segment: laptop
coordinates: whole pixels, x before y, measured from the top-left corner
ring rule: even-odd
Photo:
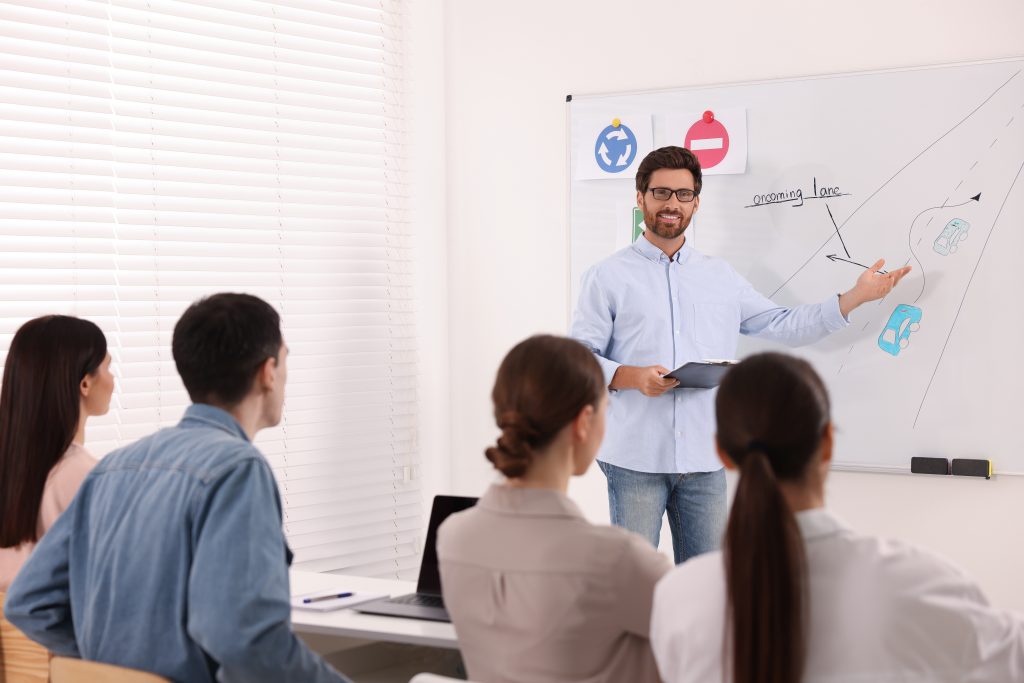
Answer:
[[[447,622],[451,621],[442,599],[441,586],[436,548],[436,535],[438,527],[449,515],[469,508],[476,504],[478,498],[437,495],[434,499],[415,593],[362,603],[352,608],[357,611],[370,614],[404,617]]]

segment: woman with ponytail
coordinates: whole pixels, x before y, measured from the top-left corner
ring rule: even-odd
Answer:
[[[659,670],[666,683],[863,683],[867,681],[1024,681],[1024,622],[1017,616],[991,609],[975,583],[943,560],[903,544],[855,534],[824,509],[824,486],[832,456],[833,435],[828,394],[822,381],[807,362],[781,353],[753,355],[729,371],[719,388],[716,403],[718,453],[726,467],[740,472],[722,551],[695,558],[672,571],[657,585],[651,635]]]
[[[571,477],[584,474],[593,462],[604,435],[607,400],[604,376],[591,351],[572,339],[536,335],[513,347],[501,364],[492,394],[496,423],[501,432],[495,445],[485,450],[486,457],[505,478],[490,487],[474,508],[451,516],[439,528],[437,546],[444,599],[455,627],[470,678],[490,683],[655,682],[658,678],[648,636],[654,585],[672,563],[641,537],[616,527],[591,525],[566,494]]]

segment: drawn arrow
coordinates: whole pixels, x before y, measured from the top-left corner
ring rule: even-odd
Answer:
[[[983,193],[979,193],[956,205],[949,205],[945,203],[941,204],[942,205],[927,208],[918,213],[912,221],[910,230],[912,231],[913,227],[917,220],[927,212],[938,209],[951,208],[957,208],[963,206],[973,200],[980,203],[980,198]]]
[[[844,221],[844,226],[852,220],[855,215],[892,181],[937,144],[976,114],[985,104],[1020,75],[1023,70],[1018,70],[990,94],[962,119],[923,149],[859,204],[847,217]],[[768,297],[772,298],[792,281],[828,244],[830,237],[811,254],[797,270],[778,286]]]
[[[939,206],[927,208],[919,213],[912,221],[908,230],[908,245],[910,252],[918,267],[921,279],[921,288],[918,295],[913,302],[916,305],[919,300],[923,297],[927,287],[927,273],[922,262],[916,253],[912,239],[913,229],[916,222],[919,219],[926,213],[938,209],[942,209],[957,208],[966,204],[973,200],[980,203],[980,198],[983,193],[979,193],[960,203],[955,205],[948,205],[944,203]]]
[[[606,145],[602,142],[599,148],[598,152],[607,167],[611,165],[611,161],[608,155],[608,149]]]
[[[826,208],[835,228],[837,236],[838,236],[848,259],[851,256],[849,251],[845,244],[838,226],[827,203],[826,204]]]
[[[622,141],[627,139],[627,135],[625,131],[620,128],[615,130],[611,131],[606,135],[606,139],[610,140],[615,139]]]
[[[830,254],[825,257],[832,261],[841,261],[855,265],[856,265],[864,269],[870,269],[870,267],[860,263],[850,260],[845,259],[840,257],[836,254]],[[883,270],[879,270],[878,273],[881,274],[887,274],[887,271]]]

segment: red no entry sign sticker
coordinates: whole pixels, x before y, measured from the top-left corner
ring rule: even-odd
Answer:
[[[704,116],[690,126],[685,136],[684,146],[692,151],[700,163],[702,169],[709,169],[713,168],[722,162],[728,154],[730,146],[730,140],[729,131],[723,123],[715,118],[711,112],[705,112]]]

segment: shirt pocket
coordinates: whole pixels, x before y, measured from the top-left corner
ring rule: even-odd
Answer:
[[[694,337],[701,353],[708,358],[732,358],[735,354],[739,329],[739,306],[733,303],[695,303],[694,308]]]

